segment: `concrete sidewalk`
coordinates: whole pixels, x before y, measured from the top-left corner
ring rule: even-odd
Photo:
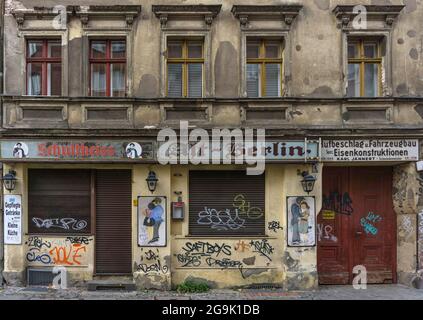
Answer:
[[[12,287],[7,287],[0,290],[0,300],[339,300],[423,300],[423,290],[419,290],[400,285],[370,285],[364,290],[356,290],[351,286],[320,286],[318,290],[305,292],[274,290],[212,290],[208,293],[190,294],[178,294],[177,292],[143,291],[124,292],[120,291],[88,291],[76,288],[72,288],[65,290],[59,290],[37,287],[30,288]]]

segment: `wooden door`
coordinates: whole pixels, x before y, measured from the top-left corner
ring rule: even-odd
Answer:
[[[352,240],[353,247],[351,251],[352,255],[351,260],[353,265],[365,265],[367,272],[367,283],[391,283],[395,281],[395,273],[396,261],[395,257],[396,245],[396,237],[395,218],[392,201],[392,167],[356,167],[351,169],[352,174],[351,185],[353,192],[355,214],[352,215],[353,225],[350,231]]]
[[[326,167],[323,173],[323,203],[322,210],[318,216],[317,223],[318,248],[317,252],[319,283],[324,284],[348,284],[353,282],[353,267],[357,265],[364,265],[367,270],[368,283],[388,283],[396,281],[396,225],[392,202],[392,167]]]

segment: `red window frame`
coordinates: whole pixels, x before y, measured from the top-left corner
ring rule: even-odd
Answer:
[[[60,44],[60,39],[34,39],[26,39],[26,76],[25,80],[26,86],[26,94],[28,94],[28,65],[32,63],[38,63],[42,65],[41,82],[41,95],[46,96],[48,95],[47,89],[48,85],[47,65],[50,63],[62,63],[62,53],[60,57],[48,57],[48,42],[59,42]],[[42,42],[42,56],[33,58],[29,56],[29,42]],[[61,68],[62,71],[62,65]]]
[[[125,97],[127,94],[127,72],[126,68],[127,64],[127,57],[126,59],[127,51],[127,46],[126,39],[121,39],[118,38],[114,39],[107,39],[109,40],[101,39],[91,39],[89,45],[89,95],[93,97],[92,90],[92,64],[106,64],[106,97],[111,97],[111,64],[125,64]],[[106,58],[93,58],[93,42],[106,42]],[[125,42],[125,58],[112,58],[112,42]]]

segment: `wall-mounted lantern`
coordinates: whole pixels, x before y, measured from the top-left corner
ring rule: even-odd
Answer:
[[[184,218],[184,212],[185,204],[182,200],[182,197],[178,197],[178,201],[176,202],[172,202],[172,219],[175,220],[183,220]]]
[[[5,175],[2,178],[5,189],[6,189],[10,192],[14,190],[16,186],[16,180],[17,182],[16,175],[16,171],[12,170],[8,170],[10,171]]]
[[[304,191],[308,193],[312,192],[316,181],[316,177],[310,174],[309,173],[308,171],[304,171],[300,174],[304,177],[303,178],[301,181],[302,186]]]
[[[152,194],[156,189],[158,180],[154,171],[150,171],[147,178],[146,179],[148,187],[148,188]]]

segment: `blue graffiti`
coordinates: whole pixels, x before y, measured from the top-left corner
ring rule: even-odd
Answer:
[[[382,217],[379,215],[372,213],[374,212],[369,212],[366,217],[362,217],[360,220],[360,223],[366,233],[366,234],[370,234],[375,235],[378,233],[378,228],[372,224],[382,221]]]
[[[40,249],[38,248],[31,248],[28,253],[27,252],[26,259],[30,262],[39,262],[45,264],[51,264],[52,262],[51,257],[46,253],[40,254]]]

